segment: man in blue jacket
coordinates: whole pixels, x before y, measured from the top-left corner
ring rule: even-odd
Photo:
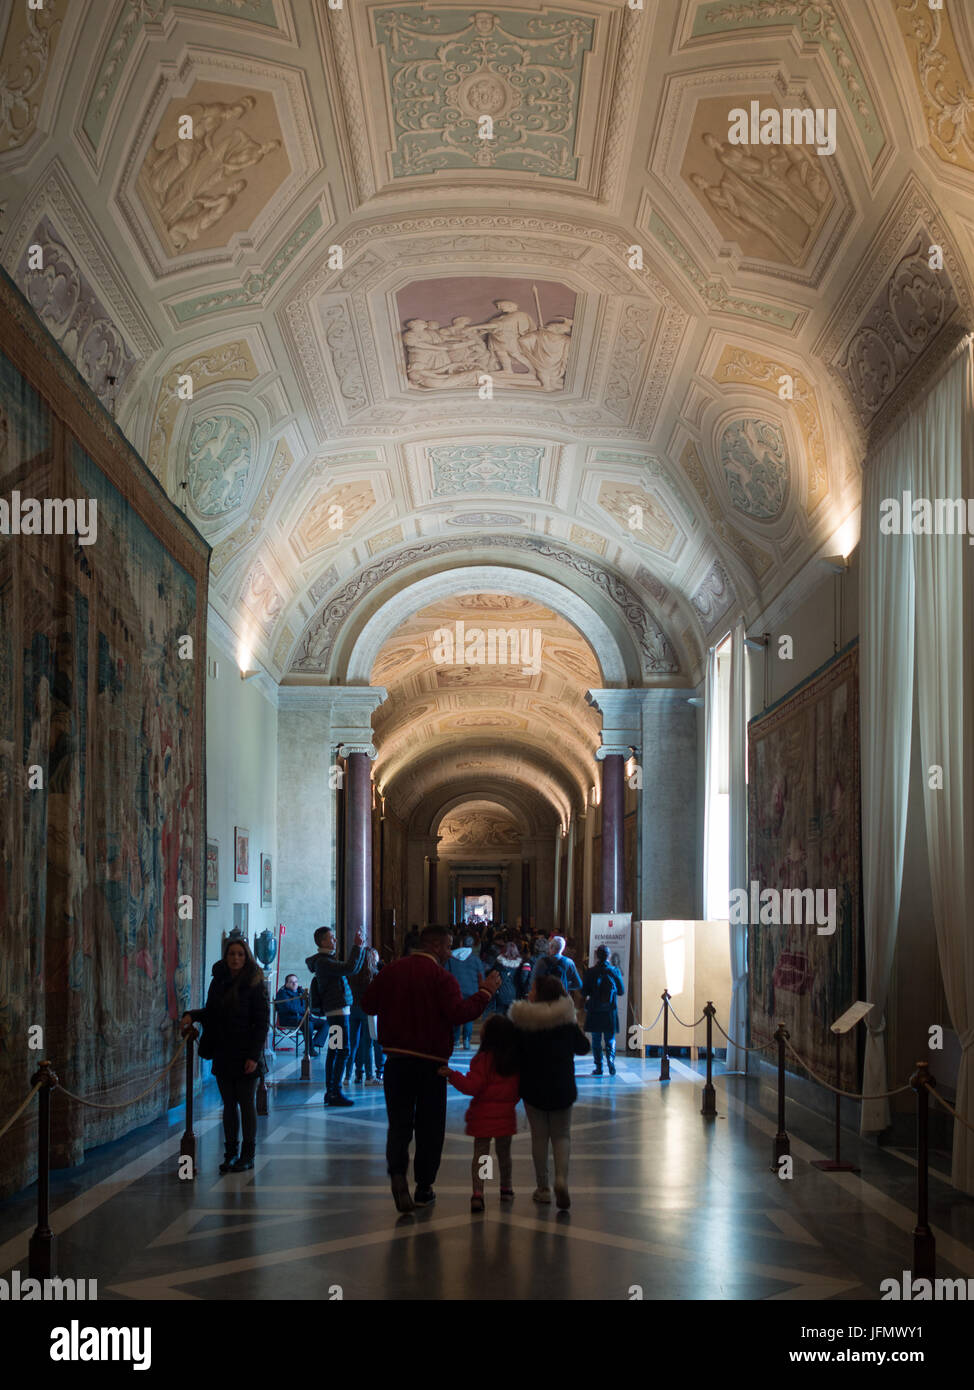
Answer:
[[[355,1103],[340,1090],[349,1044],[349,1017],[352,1000],[348,977],[361,969],[365,955],[365,933],[361,929],[356,933],[352,950],[347,960],[339,962],[336,952],[337,940],[332,928],[322,927],[313,934],[318,953],[308,957],[305,963],[317,981],[318,1005],[324,1022],[313,1040],[317,1047],[322,1040],[327,1045],[325,1106],[347,1107]],[[335,1037],[341,1046],[331,1047],[332,1029],[337,1027],[341,1032]]]
[[[483,973],[479,958],[473,948],[473,937],[469,935],[463,938],[463,945],[453,951],[446,963],[447,970],[457,979],[463,999],[468,999],[477,993],[483,982]],[[473,1024],[472,1020],[463,1024],[463,1048],[468,1049],[471,1045]],[[454,1048],[458,1046],[461,1028],[457,1026],[454,1031]]]

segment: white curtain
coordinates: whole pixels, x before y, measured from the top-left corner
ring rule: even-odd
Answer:
[[[703,863],[703,915],[706,920],[717,920],[724,915],[727,906],[714,902],[711,889],[714,867],[715,848],[713,838],[715,815],[715,797],[717,789],[718,696],[717,670],[718,666],[717,650],[715,646],[708,651],[704,702],[705,710],[705,773]]]
[[[974,580],[974,554],[967,536],[915,536],[917,696],[923,775],[923,788],[934,918],[944,987],[953,1026],[960,1038],[962,1053],[957,1084],[957,1111],[974,1123],[974,1067],[971,1050],[974,1039],[974,937],[968,883],[974,889]],[[974,365],[970,344],[912,418],[909,453],[915,460],[912,494],[931,499],[974,499]],[[955,1186],[974,1194],[974,1136],[962,1125],[954,1124],[952,1178]],[[942,768],[942,788],[936,785],[935,767]]]
[[[865,465],[860,558],[861,767],[862,829],[862,862],[867,999],[875,1006],[867,1021],[863,1092],[870,1096],[887,1090],[885,1017],[900,908],[909,786],[914,674],[914,577],[911,536],[879,533],[880,503],[886,497],[900,498],[913,484],[915,416],[911,418]],[[886,1129],[891,1119],[887,1100],[863,1102],[861,1133]]]
[[[742,618],[735,624],[732,635],[729,725],[729,890],[748,889],[747,833],[746,736],[749,699],[745,624]],[[747,1020],[747,925],[729,923],[732,993],[728,1031],[732,1039],[744,1039]],[[734,1044],[728,1044],[727,1070],[745,1070],[747,1053]]]

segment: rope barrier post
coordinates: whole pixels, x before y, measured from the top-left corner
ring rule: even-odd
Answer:
[[[197,1155],[196,1138],[193,1127],[194,1119],[195,1043],[199,1035],[195,1027],[187,1035],[185,1053],[185,1129],[180,1142],[180,1157],[189,1157],[191,1161],[193,1179],[196,1175],[196,1161]]]
[[[829,1172],[860,1172],[859,1168],[853,1163],[841,1160],[840,1145],[841,1095],[836,1089],[835,1100],[835,1159],[813,1160],[812,1165],[822,1171]],[[838,1087],[841,1081],[841,1035],[837,1031],[834,1035],[836,1055],[835,1063],[836,1067],[836,1082]]]
[[[778,1131],[774,1137],[772,1170],[777,1174],[779,1170],[779,1160],[785,1156],[790,1156],[790,1139],[785,1128],[785,1045],[790,1036],[783,1024],[779,1024],[774,1036],[778,1045]]]
[[[933,1278],[935,1274],[936,1256],[935,1238],[928,1222],[929,1105],[928,1086],[934,1086],[935,1082],[929,1071],[929,1063],[919,1060],[910,1084],[917,1096],[917,1222],[913,1234],[913,1252],[912,1271],[918,1277]]]
[[[668,1029],[670,993],[664,989],[662,994],[663,1006],[663,1041],[660,1073],[659,1082],[670,1081],[670,1073],[668,1049]]]
[[[707,1028],[706,1046],[707,1050],[707,1060],[706,1081],[703,1091],[701,1114],[706,1116],[716,1117],[716,1095],[712,1077],[713,1049],[713,1018],[715,1011],[712,1001],[708,1001],[704,1010]]]
[[[41,1279],[51,1277],[55,1270],[56,1239],[49,1225],[50,1180],[50,1126],[52,1089],[60,1083],[48,1060],[42,1061],[31,1081],[32,1086],[39,1085],[38,1100],[38,1170],[37,1174],[38,1204],[37,1226],[29,1241],[28,1272],[30,1277]]]
[[[305,1007],[304,1017],[302,1021],[302,1033],[304,1045],[304,1054],[302,1060],[300,1081],[311,1081],[310,1048],[310,1007],[306,996],[303,991],[300,996]]]

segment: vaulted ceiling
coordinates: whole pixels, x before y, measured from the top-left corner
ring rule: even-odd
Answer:
[[[488,6],[372,0],[47,0],[41,10],[0,2],[1,261],[172,496],[212,544],[211,603],[277,681],[340,680],[334,661],[377,585],[473,562],[544,573],[631,628],[642,683],[697,683],[706,651],[736,610],[757,617],[817,554],[854,542],[863,453],[874,422],[909,385],[911,371],[974,321],[970,268],[974,225],[974,10],[903,0],[655,0],[636,10],[619,0],[497,0]],[[729,144],[729,112],[756,102],[763,111],[800,107],[836,112],[836,149]],[[433,694],[429,718],[445,718],[442,692],[411,687],[403,673],[388,715],[390,769],[403,709]],[[510,691],[505,718],[535,720],[542,690]]]

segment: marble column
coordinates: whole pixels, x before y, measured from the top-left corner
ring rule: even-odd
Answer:
[[[526,932],[530,927],[531,905],[530,872],[530,864],[528,858],[522,858],[521,871],[521,909],[522,927]],[[525,850],[522,843],[522,856]]]
[[[606,913],[628,911],[623,901],[624,883],[624,812],[625,764],[628,750],[624,753],[599,749],[597,755],[603,763],[602,786],[602,850],[600,912]]]
[[[431,853],[428,859],[428,901],[427,924],[432,926],[438,922],[437,894],[437,870],[438,860],[435,853]]]
[[[343,744],[338,752],[346,762],[345,797],[345,863],[344,868],[345,948],[348,949],[354,936],[360,929],[365,932],[367,940],[371,940],[372,904],[372,837],[371,814],[372,806],[371,761],[376,755],[372,745]]]
[[[368,784],[369,749],[373,757],[371,722],[373,710],[385,700],[387,691],[378,687],[314,687],[282,687],[279,692],[278,735],[278,866],[277,883],[279,919],[286,923],[288,955],[283,963],[293,969],[296,961],[313,952],[313,931],[321,925],[337,926],[335,911],[337,873],[345,870],[336,859],[336,797],[339,784],[348,789],[345,773],[338,760],[342,746],[364,749],[366,807],[371,808],[371,790]],[[366,816],[367,844],[371,847],[371,830]]]

